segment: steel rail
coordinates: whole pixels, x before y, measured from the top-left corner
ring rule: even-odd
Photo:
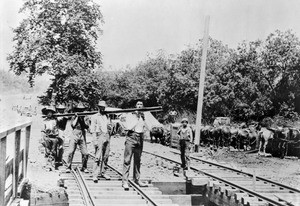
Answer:
[[[270,204],[278,206],[287,206],[284,204],[282,204],[272,199],[259,194],[259,193],[236,184],[222,178],[214,175],[207,172],[201,171],[201,169],[191,166],[190,167],[190,168],[198,172],[200,172],[203,174],[211,177],[227,184],[239,189],[245,192],[246,193],[250,194],[259,198],[269,203]],[[169,159],[171,158],[164,157],[160,155],[151,153],[152,152],[142,151],[145,153],[156,156],[174,163],[181,164],[181,163],[175,160]],[[240,171],[239,172],[240,174]]]
[[[85,189],[84,196],[85,199],[89,200],[88,203],[89,201],[91,206],[96,206],[96,205],[93,198],[90,193],[89,190],[89,189],[86,182],[83,177],[78,167],[74,168],[76,169],[78,174],[77,173],[78,177],[82,183],[82,185],[84,188]]]
[[[83,178],[77,166],[74,170],[74,168],[71,168],[71,171],[78,185],[82,195],[84,199],[85,205],[88,206],[96,206],[92,198],[86,185],[86,183]],[[66,162],[63,158],[63,162],[66,167]]]
[[[157,206],[161,204],[155,203],[155,201],[150,197],[148,196],[150,195],[145,194],[145,192],[140,189],[138,185],[133,181],[132,180],[128,180],[129,183],[138,193],[140,195],[147,201],[149,201],[146,203],[149,203],[154,206]],[[108,167],[114,171],[119,175],[122,177],[122,173],[120,172],[115,168],[109,165],[107,165]],[[95,157],[93,154],[89,153],[89,154],[92,158],[96,158]]]
[[[249,173],[239,170],[222,165],[221,165],[217,163],[213,163],[206,160],[201,159],[196,157],[189,157],[192,159],[204,162],[208,164],[209,164],[226,169],[240,173],[251,177],[255,176],[253,174]],[[290,190],[294,192],[300,193],[300,190],[291,187],[274,181],[272,180],[267,179],[262,177],[256,176],[256,179],[270,183],[284,188]],[[176,153],[175,151],[174,153]],[[178,152],[177,154],[179,154]]]

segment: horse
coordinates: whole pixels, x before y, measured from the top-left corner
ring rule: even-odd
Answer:
[[[258,155],[262,155],[263,152],[263,156],[266,156],[266,148],[268,144],[269,140],[270,140],[274,138],[274,131],[271,131],[271,130],[264,127],[262,127],[259,133],[259,148]]]

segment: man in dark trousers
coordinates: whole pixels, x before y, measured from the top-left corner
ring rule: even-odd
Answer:
[[[69,145],[69,153],[67,163],[67,172],[70,172],[73,158],[77,145],[78,145],[82,155],[82,166],[81,171],[88,173],[87,167],[88,155],[87,147],[86,142],[86,131],[89,127],[85,122],[84,116],[78,116],[77,113],[76,114],[71,120],[71,126],[73,130]],[[75,112],[82,112],[85,110],[85,106],[81,103],[79,103],[75,109]]]
[[[132,156],[134,156],[133,173],[133,178],[135,183],[141,187],[145,187],[149,185],[146,184],[141,182],[140,179],[140,170],[141,158],[143,147],[144,130],[146,125],[145,121],[145,117],[144,113],[135,111],[137,112],[134,112],[126,115],[126,126],[127,134],[125,144],[124,158],[123,169],[123,183],[122,185],[125,190],[129,190],[128,180],[129,176],[130,167]],[[138,100],[136,104],[136,108],[142,108],[143,106],[143,102],[139,100]]]
[[[182,125],[178,131],[177,134],[179,138],[180,149],[181,153],[181,159],[182,163],[181,167],[185,170],[189,170],[190,166],[190,153],[191,145],[193,141],[193,135],[192,130],[188,125],[188,120],[187,118],[183,118],[181,122],[182,124]]]

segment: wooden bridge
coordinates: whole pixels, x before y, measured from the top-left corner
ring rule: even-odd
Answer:
[[[0,130],[0,205],[6,206],[10,204],[15,198],[19,197],[20,193],[21,186],[26,178],[27,176],[28,155],[29,151],[29,143],[31,127],[32,121],[23,123],[11,128],[7,129],[3,131]],[[14,138],[14,143],[12,148],[7,148],[7,142],[8,138]],[[7,149],[12,149],[13,153],[12,158],[6,158],[7,153]],[[21,134],[24,130],[25,134],[25,141],[21,141]],[[11,134],[15,133],[15,136],[11,135]],[[24,143],[24,145],[21,145],[21,142]]]

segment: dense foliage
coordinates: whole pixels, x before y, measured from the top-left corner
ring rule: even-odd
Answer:
[[[26,0],[21,11],[28,13],[28,18],[24,19],[14,31],[15,35],[14,40],[16,44],[14,51],[9,55],[8,60],[13,71],[18,75],[25,73],[32,86],[36,75],[47,73],[53,77],[50,87],[40,99],[42,104],[49,104],[55,92],[55,102],[83,101],[93,109],[99,99],[106,99],[111,106],[126,108],[132,107],[136,99],[144,99],[146,106],[162,105],[164,110],[160,118],[167,119],[169,110],[177,110],[181,115],[188,116],[194,122],[197,105],[202,46],[201,40],[195,47],[189,47],[176,55],[168,55],[161,51],[155,56],[151,56],[133,68],[115,72],[103,72],[98,68],[101,68],[101,53],[95,50],[99,32],[101,33],[100,24],[103,20],[99,7],[91,0]],[[210,39],[210,45],[208,51],[203,106],[203,118],[208,122],[219,116],[228,116],[237,121],[261,120],[266,117],[271,117],[277,115],[293,118],[300,109],[300,41],[292,31],[276,31],[263,40],[258,40],[250,42],[242,42],[236,49],[232,49],[215,39]]]
[[[283,32],[276,31],[267,37],[265,41],[259,40],[247,43],[243,41],[236,50],[231,49],[218,40],[211,39],[208,53],[205,84],[203,116],[206,121],[210,121],[219,116],[228,116],[237,121],[261,120],[266,117],[278,115],[289,117],[294,117],[296,112],[300,111],[298,105],[299,101],[300,77],[300,56],[299,39],[290,31]],[[155,57],[150,57],[131,70],[110,75],[110,79],[106,79],[106,94],[113,106],[126,107],[132,104],[132,99],[143,98],[148,106],[159,105],[163,106],[165,113],[174,109],[194,120],[197,107],[198,92],[201,58],[201,40],[195,48],[189,47],[176,56],[172,55],[168,56],[161,52]]]
[[[27,16],[14,31],[15,35],[14,39],[15,45],[14,51],[8,57],[11,69],[18,75],[26,72],[30,85],[34,85],[35,76],[47,73],[53,77],[49,90],[56,94],[57,100],[64,100],[68,99],[67,95],[73,92],[77,83],[74,86],[72,78],[79,78],[83,75],[92,73],[96,69],[101,67],[101,56],[100,52],[96,51],[96,41],[101,30],[100,25],[103,20],[103,18],[98,5],[91,0],[26,0],[20,11],[27,14]],[[41,98],[41,104],[50,104],[51,92],[47,92]],[[84,101],[87,97],[81,92],[79,97],[77,93],[75,100],[80,100]]]

